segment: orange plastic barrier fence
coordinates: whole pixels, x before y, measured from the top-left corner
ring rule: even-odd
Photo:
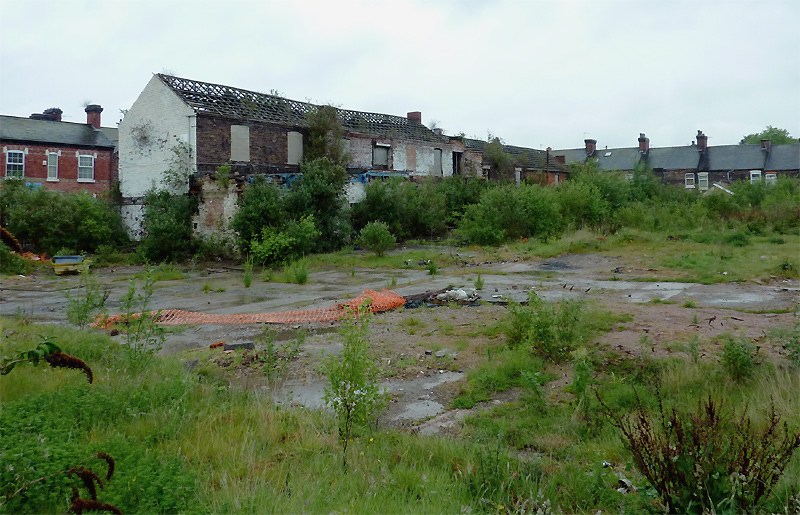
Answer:
[[[357,297],[345,303],[340,303],[326,308],[259,314],[210,314],[173,309],[149,312],[155,318],[156,322],[163,325],[225,324],[276,323],[321,322],[338,320],[344,318],[348,312],[361,306],[369,300],[370,311],[374,313],[396,308],[405,304],[405,299],[393,291],[385,290],[378,292],[367,289]],[[115,315],[99,319],[95,325],[107,327],[116,323],[124,322],[124,315]]]

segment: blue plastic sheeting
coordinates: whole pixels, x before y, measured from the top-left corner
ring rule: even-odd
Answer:
[[[371,180],[375,178],[399,177],[408,178],[411,174],[407,172],[387,172],[369,171],[364,173],[353,176],[350,178],[350,182],[356,182],[367,183]]]

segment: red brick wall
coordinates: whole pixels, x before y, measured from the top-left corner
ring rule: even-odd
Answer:
[[[25,157],[24,182],[33,183],[41,183],[44,188],[51,190],[70,192],[78,192],[83,190],[96,194],[101,194],[108,191],[112,174],[112,157],[113,151],[109,149],[82,149],[71,147],[30,144],[12,144],[3,141],[0,145],[7,150],[14,150],[27,151]],[[75,153],[96,156],[94,163],[94,182],[78,182],[78,158]],[[47,181],[47,154],[52,151],[61,153],[58,160],[58,181]],[[2,186],[2,180],[6,180],[6,152],[2,157],[2,168],[0,172],[0,189]]]
[[[288,150],[287,133],[295,129],[275,125],[252,122],[244,123],[238,120],[198,116],[197,125],[197,159],[198,169],[202,171],[211,171],[218,166],[230,163],[231,151],[231,125],[245,125],[249,126],[250,144],[250,165],[258,165],[285,166],[288,159]]]

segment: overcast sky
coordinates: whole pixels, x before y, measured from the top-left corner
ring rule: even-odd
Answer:
[[[85,122],[84,103],[89,102],[103,105],[103,126],[115,126],[122,110],[131,106],[152,75],[159,72],[263,92],[278,90],[282,96],[352,109],[405,116],[408,111],[422,110],[425,125],[434,121],[447,132],[485,139],[488,131],[512,145],[554,149],[582,147],[584,138],[596,138],[599,147],[636,146],[639,132],[647,133],[653,147],[690,144],[699,128],[709,136],[709,145],[737,144],[743,135],[774,125],[800,137],[800,0],[547,0],[391,0],[286,0],[0,0],[0,114],[26,116],[49,107],[61,107],[66,121]]]

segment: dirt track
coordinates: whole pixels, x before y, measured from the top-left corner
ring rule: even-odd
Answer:
[[[680,344],[696,334],[705,342],[700,352],[712,360],[718,351],[709,340],[725,331],[761,340],[770,328],[791,323],[792,313],[771,314],[765,311],[790,310],[797,304],[799,281],[773,281],[767,284],[753,282],[710,285],[657,281],[671,276],[669,271],[635,269],[616,258],[583,254],[550,259],[482,264],[484,287],[480,293],[484,304],[476,307],[446,307],[395,310],[375,316],[371,339],[394,400],[383,419],[394,426],[411,426],[442,411],[456,392],[458,379],[485,356],[486,348],[501,341],[503,336],[490,330],[505,314],[505,300],[525,301],[531,291],[548,300],[570,297],[584,297],[613,312],[630,315],[631,320],[599,338],[600,344],[624,356],[680,354]],[[267,313],[303,309],[319,309],[352,299],[366,288],[377,290],[388,287],[403,296],[452,286],[472,288],[475,275],[463,267],[442,268],[433,278],[424,269],[332,271],[312,272],[308,284],[265,283],[255,276],[251,289],[244,289],[241,270],[205,267],[186,271],[186,279],[158,282],[150,309],[178,309],[216,314]],[[33,276],[0,279],[0,315],[23,314],[34,322],[66,324],[64,294],[79,283],[77,277]],[[289,371],[287,384],[278,397],[280,401],[320,406],[323,383],[315,369],[321,352],[336,353],[340,346],[335,330],[337,321],[274,326],[279,341],[290,339],[301,326],[309,333],[298,359]],[[231,343],[252,342],[265,328],[259,324],[221,325],[203,324],[168,333],[164,353],[207,348],[210,343],[221,340]],[[131,276],[141,271],[138,266],[101,269],[100,278],[109,290],[108,311],[116,313]],[[421,426],[423,432],[449,431],[463,414],[451,411]],[[760,351],[771,359],[780,359],[780,350],[766,346]],[[259,387],[256,377],[244,382]]]

